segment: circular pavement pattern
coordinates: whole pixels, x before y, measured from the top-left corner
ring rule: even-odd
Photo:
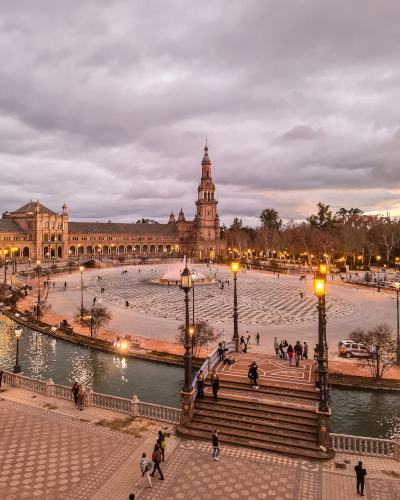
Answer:
[[[242,312],[246,319],[246,324],[257,324],[262,325],[299,323],[317,320],[317,299],[304,285],[294,277],[289,278],[252,271],[237,274],[239,323]],[[99,271],[100,281],[97,275],[90,276],[85,283],[87,287],[97,298],[102,298],[124,307],[127,300],[129,307],[137,312],[163,318],[168,318],[180,321],[184,320],[183,291],[177,286],[158,285],[149,283],[150,279],[162,276],[167,270],[167,266],[155,266],[141,267],[131,267],[126,274],[121,274],[121,269],[103,270]],[[195,286],[195,316],[204,320],[228,324],[232,322],[233,306],[233,275],[227,267],[219,268],[213,266],[211,271],[204,265],[197,265],[193,267],[224,281],[229,281],[229,285],[225,284],[223,290],[219,289],[218,283]],[[340,318],[354,313],[353,304],[329,294],[326,299],[327,318]],[[190,312],[192,307],[192,291],[190,291]],[[101,286],[105,289],[105,293],[100,293]],[[301,301],[300,292],[304,294]]]

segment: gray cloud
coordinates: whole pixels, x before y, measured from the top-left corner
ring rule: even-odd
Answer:
[[[124,3],[113,1],[72,1],[62,6],[50,0],[3,3],[0,27],[0,163],[1,167],[0,210],[11,210],[35,197],[55,210],[67,202],[71,219],[130,220],[143,216],[165,220],[172,208],[177,213],[182,205],[188,218],[193,216],[205,136],[208,136],[221,218],[228,223],[236,215],[252,221],[266,206],[276,208],[284,218],[308,216],[319,200],[335,207],[358,206],[365,210],[400,209],[398,200],[400,188],[400,115],[398,51],[400,44],[400,4],[393,0],[328,3],[315,0],[285,3],[277,1],[202,1],[189,5],[182,0]]]

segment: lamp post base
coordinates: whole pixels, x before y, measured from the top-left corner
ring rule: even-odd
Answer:
[[[20,365],[15,365],[13,371],[13,373],[18,374],[22,372],[21,367]]]
[[[193,399],[194,393],[194,389],[190,392],[184,392],[182,391],[180,392],[181,396],[182,409],[181,424],[184,425],[190,424],[192,420],[194,408],[194,403]]]
[[[320,412],[317,408],[316,413],[318,417],[318,446],[322,446],[328,450],[330,449],[330,440],[329,436],[330,430],[330,423],[331,409],[328,410],[328,412]]]
[[[235,342],[235,352],[239,352],[239,338],[234,338],[230,339],[234,342]]]

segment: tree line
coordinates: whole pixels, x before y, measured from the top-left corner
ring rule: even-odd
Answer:
[[[242,219],[234,218],[232,225],[228,228],[223,224],[221,231],[230,249],[232,258],[243,257],[250,253],[254,256],[265,258],[268,262],[272,259],[282,259],[299,260],[311,266],[313,260],[319,261],[323,260],[330,264],[333,260],[340,261],[343,265],[371,265],[371,261],[375,261],[377,256],[381,258],[380,262],[389,265],[394,259],[395,253],[399,252],[400,238],[400,223],[399,218],[392,218],[378,215],[367,215],[361,210],[357,208],[346,209],[342,208],[334,214],[329,205],[317,203],[317,213],[311,215],[304,221],[289,220],[284,222],[276,210],[267,208],[260,213],[260,224],[257,228],[243,227]]]

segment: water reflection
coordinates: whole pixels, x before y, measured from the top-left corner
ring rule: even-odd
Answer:
[[[4,369],[11,370],[15,363],[16,351],[16,340],[14,330],[14,322],[7,317],[1,314],[0,319],[0,367],[4,367]]]
[[[72,365],[72,369],[69,375],[68,379],[71,384],[77,381],[85,386],[83,387],[93,387],[94,376],[93,363],[90,352],[87,352],[71,360]]]

